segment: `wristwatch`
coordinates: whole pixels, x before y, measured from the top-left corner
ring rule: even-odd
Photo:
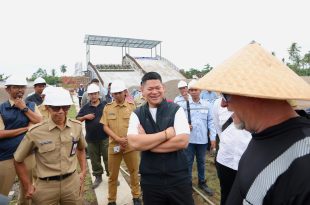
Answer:
[[[22,112],[25,112],[23,113],[28,112],[29,108],[27,107],[26,107],[22,109]]]

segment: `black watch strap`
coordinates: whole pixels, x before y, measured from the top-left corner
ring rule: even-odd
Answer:
[[[22,109],[22,112],[28,112],[29,108],[27,107],[26,107]]]

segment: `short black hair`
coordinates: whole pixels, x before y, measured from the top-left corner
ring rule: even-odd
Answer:
[[[99,83],[99,80],[97,78],[93,78],[95,79],[92,79],[90,83]]]
[[[141,85],[146,84],[144,83],[148,80],[159,80],[162,84],[162,79],[160,75],[161,74],[159,74],[156,72],[149,72],[147,73],[143,76],[141,81]]]

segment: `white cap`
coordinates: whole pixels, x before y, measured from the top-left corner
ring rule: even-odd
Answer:
[[[72,99],[70,95],[69,91],[68,91],[61,87],[56,87],[48,91],[47,95],[45,97],[43,104],[45,105],[60,106],[71,105],[73,104]]]
[[[177,88],[187,87],[187,83],[185,81],[181,80],[182,81],[179,81],[177,86],[179,87]]]
[[[9,79],[8,77],[5,83],[5,86],[14,85],[27,86],[28,83],[27,83],[26,79],[19,76],[12,76],[14,75],[10,76]]]
[[[39,77],[35,79],[34,84],[34,85],[39,84],[46,84],[46,81],[41,77]]]
[[[100,89],[98,85],[94,84],[90,84],[87,89],[87,93],[89,94],[90,93],[95,93],[100,91]]]
[[[53,90],[57,87],[49,86],[43,89],[45,90],[42,91],[42,95],[46,95],[51,92],[53,92]],[[56,90],[57,92],[57,89]]]
[[[190,81],[188,85],[188,89],[197,89],[199,88],[195,87],[195,84],[198,82],[196,81],[198,80],[194,79]]]
[[[127,89],[124,82],[120,80],[117,80],[113,81],[111,87],[111,91],[109,92],[114,93],[121,92]]]

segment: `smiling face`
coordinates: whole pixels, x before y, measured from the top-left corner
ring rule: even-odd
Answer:
[[[154,79],[151,80],[147,80],[141,87],[143,96],[145,97],[148,102],[150,107],[157,107],[162,101],[164,97],[165,88],[164,87],[160,80]]]

